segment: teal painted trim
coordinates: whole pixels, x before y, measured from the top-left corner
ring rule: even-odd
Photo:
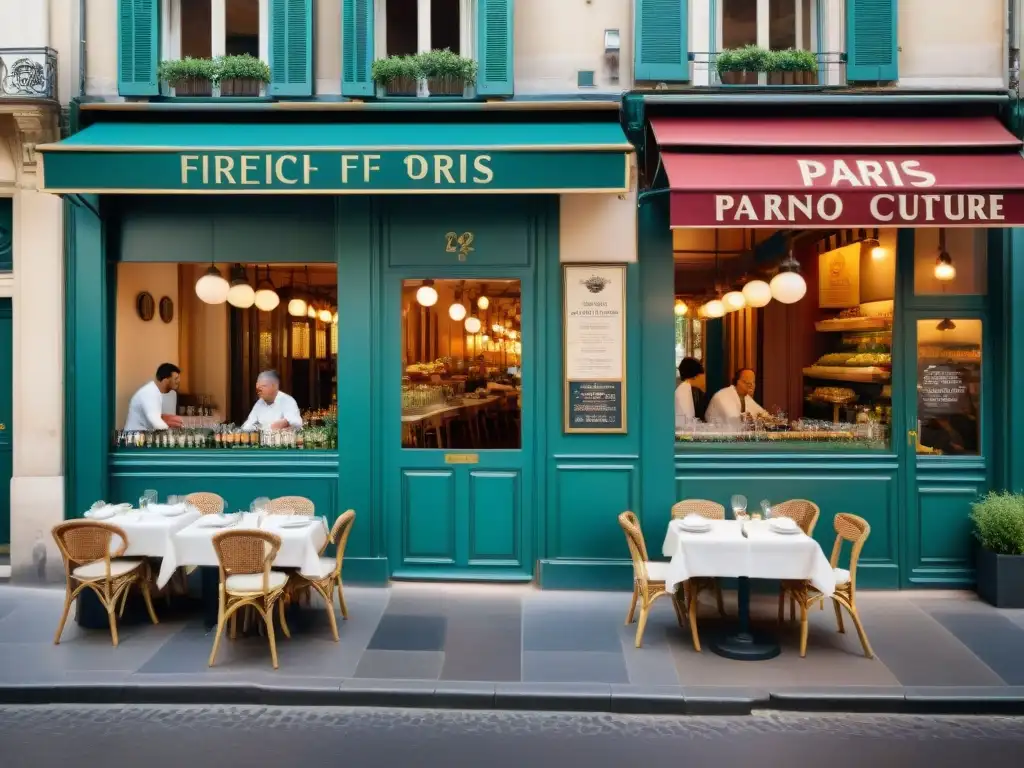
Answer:
[[[13,265],[13,198],[0,198],[0,271],[10,271]]]
[[[889,455],[889,449],[878,449],[854,447],[830,443],[804,443],[781,440],[774,442],[765,441],[755,442],[722,442],[718,443],[694,441],[678,440],[675,443],[675,455],[682,457],[704,452],[745,454],[778,453],[799,457],[819,454],[823,456],[838,454],[869,457],[879,455]]]
[[[12,418],[13,412],[13,356],[12,299],[3,297],[0,301],[0,424],[4,425],[0,433],[0,546],[10,545],[10,482],[13,472],[13,455],[14,427]]]
[[[343,580],[346,585],[375,586],[387,586],[389,582],[389,571],[387,558],[381,557],[362,557],[350,555],[351,549],[351,535],[350,542],[344,559],[343,572]],[[354,527],[352,535],[356,535]]]
[[[1003,295],[1004,307],[1001,315],[1004,319],[1006,359],[1004,379],[1006,386],[1005,398],[1003,402],[1006,413],[1006,431],[1001,453],[1005,458],[1005,476],[1004,487],[1017,492],[1024,491],[1024,442],[1018,438],[1024,433],[1024,404],[1019,396],[1009,396],[1024,378],[1024,229],[1016,228],[1010,231],[1005,270],[1007,277],[1003,284]]]
[[[434,581],[445,582],[451,581],[464,582],[523,583],[531,583],[535,578],[530,574],[519,574],[505,570],[469,569],[456,568],[446,569],[434,569],[398,568],[391,575],[392,580]]]
[[[709,48],[712,58],[718,51],[719,42],[718,37],[718,15],[717,0],[708,0],[709,4],[709,27],[708,32]]]
[[[560,590],[620,591],[628,593],[631,588],[633,580],[632,563],[627,559],[619,561],[551,560],[540,560],[539,565],[538,584],[541,589]],[[623,539],[623,548],[627,547]],[[624,609],[629,606],[624,602]],[[618,531],[622,538],[621,530]]]
[[[210,473],[248,471],[259,473],[278,471],[331,471],[337,469],[339,462],[339,452],[324,450],[312,450],[294,451],[230,449],[212,450],[178,449],[130,449],[109,452],[109,464],[111,471],[124,474],[135,472],[186,470],[190,472]]]

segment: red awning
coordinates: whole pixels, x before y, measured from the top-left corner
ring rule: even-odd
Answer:
[[[671,220],[673,227],[813,228],[818,227],[938,226],[1002,227],[1024,225],[1024,158],[1020,153],[1021,142],[993,118],[848,120],[835,118],[747,120],[698,119],[658,120],[651,122],[672,191]],[[755,154],[726,151],[740,147],[767,151]]]

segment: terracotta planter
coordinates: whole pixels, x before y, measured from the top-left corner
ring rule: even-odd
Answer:
[[[817,73],[808,71],[778,71],[768,73],[768,85],[813,85],[817,84]]]
[[[465,82],[462,78],[442,77],[431,77],[427,79],[428,88],[431,95],[436,96],[463,96],[465,89]]]
[[[414,97],[417,95],[418,85],[417,79],[410,77],[402,77],[383,84],[379,84],[378,87],[382,95],[394,97]]]
[[[249,79],[231,78],[220,81],[220,90],[221,96],[246,97],[259,97],[262,85],[261,81],[257,79]]]
[[[175,96],[183,97],[208,97],[212,95],[212,81],[204,78],[189,78],[169,84],[174,88]]]
[[[758,73],[754,71],[729,71],[719,73],[721,83],[727,85],[757,85],[758,81]]]

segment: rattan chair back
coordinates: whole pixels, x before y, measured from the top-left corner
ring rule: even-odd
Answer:
[[[831,567],[838,568],[844,541],[852,544],[849,561],[850,585],[851,592],[855,587],[856,572],[858,561],[871,530],[869,523],[865,519],[850,513],[838,513],[834,519],[834,528],[837,535],[830,560]]]
[[[225,500],[217,494],[209,492],[197,492],[186,495],[185,502],[199,511],[201,515],[220,514],[224,511],[226,504]]]
[[[127,535],[123,529],[115,525],[104,522],[85,519],[64,522],[54,527],[52,533],[64,562],[65,570],[68,574],[77,566],[103,560],[109,561],[112,557],[120,557],[127,548]],[[121,542],[115,551],[111,552],[111,539],[116,536]]]
[[[792,499],[780,503],[771,507],[771,517],[784,517],[792,519],[805,534],[811,537],[821,512],[818,506],[810,501],[802,499]]]
[[[715,520],[721,520],[725,519],[725,509],[724,505],[712,501],[701,499],[688,499],[675,503],[671,509],[671,515],[672,519],[681,519],[691,514],[695,514],[708,519]]]
[[[348,538],[351,532],[355,520],[356,514],[352,508],[340,515],[332,527],[329,537],[331,542],[336,545],[336,559],[337,563],[335,573],[340,575],[343,563],[343,560]]]
[[[225,530],[214,535],[213,544],[223,576],[250,574],[269,573],[271,565],[281,546],[281,537],[266,531],[254,530]]]
[[[630,511],[625,511],[618,516],[618,521],[626,536],[633,566],[635,579],[643,583],[648,582],[648,574],[646,566],[648,555],[645,540],[637,516]]]
[[[270,501],[267,507],[267,511],[271,514],[286,514],[311,517],[315,515],[315,505],[310,499],[300,496],[281,496]]]

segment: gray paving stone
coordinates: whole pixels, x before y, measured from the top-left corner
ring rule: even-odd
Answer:
[[[1021,662],[1021,655],[1024,648],[1024,630],[1006,617],[994,612],[957,612],[933,610],[931,615],[962,642],[1008,685],[1024,685],[1024,666]]]
[[[622,654],[596,651],[532,651],[528,650],[523,652],[523,682],[591,683],[626,684],[629,680]]]
[[[444,653],[437,651],[403,651],[367,650],[362,656],[354,675],[355,678],[368,678],[406,680],[438,680],[444,661]]]
[[[396,615],[389,611],[382,617],[370,642],[368,648],[372,650],[385,651],[440,651],[444,649],[447,619],[443,616],[427,615]]]

